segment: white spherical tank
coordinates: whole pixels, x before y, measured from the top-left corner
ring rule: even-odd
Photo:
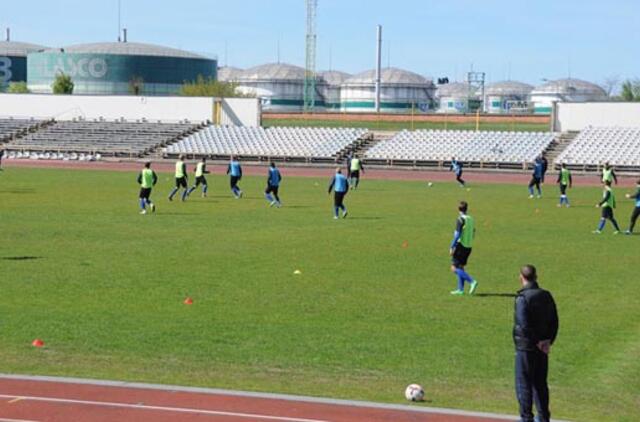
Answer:
[[[436,93],[439,102],[438,113],[466,113],[472,111],[477,106],[479,99],[476,94],[477,88],[466,83],[453,82],[451,83],[438,86]]]
[[[341,86],[351,75],[347,73],[339,71],[322,71],[317,73],[318,78],[317,87],[317,91],[320,97],[316,102],[327,111],[340,111],[341,102]]]
[[[484,99],[484,107],[486,112],[490,114],[526,113],[531,111],[530,102],[530,94],[534,87],[525,83],[514,81],[502,81],[489,84],[485,86]],[[481,91],[476,93],[481,96]]]
[[[218,67],[217,73],[217,77],[218,81],[223,82],[237,82],[241,73],[244,71],[239,68],[228,66],[224,66],[222,67]]]
[[[283,63],[272,63],[253,67],[242,72],[237,76],[238,90],[243,93],[254,96],[261,100],[263,110],[268,111],[299,111],[303,109],[305,68]]]
[[[431,81],[418,74],[401,69],[393,68],[384,68],[381,74],[381,111],[388,113],[406,113],[426,111],[433,107],[435,87]],[[375,112],[375,70],[369,70],[351,77],[342,84],[340,97],[341,101],[341,112]]]
[[[534,105],[534,110],[536,114],[546,114],[551,113],[553,102],[577,102],[600,101],[606,100],[607,94],[603,88],[590,82],[577,79],[569,78],[567,79],[561,79],[553,81],[549,81],[542,85],[535,88],[531,93],[531,100]]]

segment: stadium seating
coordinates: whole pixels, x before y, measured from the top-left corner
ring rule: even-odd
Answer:
[[[509,164],[520,167],[524,163],[531,162],[547,148],[551,145],[554,139],[554,134],[547,132],[517,132],[428,130],[406,131],[400,132],[390,139],[379,143],[375,145],[365,153],[364,158],[370,162],[402,164],[403,161],[412,163],[421,162],[436,162],[449,161],[453,155],[466,163],[486,163]]]
[[[24,119],[4,118],[0,120],[0,142],[8,141],[14,138],[14,137],[23,135],[45,123],[46,121],[30,119]]]
[[[267,158],[271,157],[317,159],[334,159],[337,154],[354,145],[367,133],[367,129],[333,128],[313,128],[279,127],[268,128],[256,127],[209,126],[164,149],[167,155],[183,154],[194,155],[224,156],[235,155],[249,157]]]
[[[199,125],[184,123],[176,124],[141,122],[129,122],[119,121],[115,122],[97,121],[64,121],[54,123],[39,130],[12,141],[6,145],[6,150],[15,152],[14,157],[18,158],[65,159],[82,159],[81,157],[101,155],[137,157],[186,135],[197,129]]]
[[[588,127],[581,131],[575,138],[556,159],[556,163],[567,163],[570,167],[586,169],[599,166],[606,162],[618,167],[640,168],[640,128],[616,127]]]

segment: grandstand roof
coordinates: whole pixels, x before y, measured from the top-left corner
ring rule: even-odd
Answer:
[[[239,80],[255,81],[260,80],[291,80],[302,81],[305,77],[305,69],[297,66],[284,63],[269,63],[250,68],[242,72],[239,76]]]
[[[533,86],[528,84],[516,81],[500,81],[502,82],[497,82],[486,85],[485,90],[485,95],[526,95],[530,93],[534,88]]]
[[[402,69],[391,67],[382,69],[381,75],[381,84],[386,85],[431,86],[432,82],[426,78],[418,74]],[[375,83],[376,72],[374,68],[355,75],[345,81],[343,85],[371,85]]]
[[[561,79],[547,82],[544,84],[537,87],[533,90],[532,94],[591,94],[606,97],[606,91],[601,87],[593,83],[578,79],[568,78],[566,79]]]
[[[43,46],[29,43],[10,41],[0,41],[0,56],[26,57],[28,53],[43,50],[47,48]]]
[[[63,51],[67,53],[111,54],[116,55],[129,55],[152,56],[201,59],[206,59],[206,57],[183,50],[151,44],[132,42],[106,42],[102,43],[94,43],[66,46],[60,49],[52,49],[48,51]]]

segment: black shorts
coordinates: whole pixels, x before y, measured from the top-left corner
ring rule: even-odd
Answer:
[[[360,172],[359,170],[355,170],[350,172],[350,176],[351,178],[355,178],[359,179],[360,177]]]
[[[339,207],[343,206],[343,203],[346,192],[335,192],[334,195],[334,206]]]
[[[471,248],[467,248],[458,243],[455,247],[454,252],[452,258],[452,265],[456,267],[456,268],[460,268],[466,266],[467,262],[472,250]]]
[[[265,194],[268,194],[273,193],[274,195],[278,195],[278,192],[279,186],[275,186],[270,184],[268,184],[266,190],[265,189]]]
[[[187,179],[186,177],[182,177],[180,178],[176,177],[175,180],[176,186],[177,188],[184,187],[182,188],[187,188]]]
[[[236,187],[240,179],[240,177],[236,176],[230,176],[230,186],[232,189]]]
[[[566,195],[567,185],[565,184],[560,184],[560,189],[561,195]]]
[[[197,176],[195,180],[195,185],[196,187],[200,185],[201,184],[206,186],[207,185],[207,181],[205,177],[206,176]]]
[[[602,207],[602,212],[601,214],[603,219],[613,219],[614,216],[612,208],[607,206],[608,207]]]
[[[140,189],[139,198],[142,199],[149,199],[151,194],[152,189],[150,188],[142,188]]]
[[[535,186],[539,186],[541,182],[541,179],[534,176],[530,179],[529,187]]]

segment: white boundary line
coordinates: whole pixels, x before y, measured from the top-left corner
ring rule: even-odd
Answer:
[[[37,422],[39,421],[21,419],[14,419],[0,418],[0,422]]]
[[[36,396],[20,396],[22,402],[31,401],[80,405],[131,409],[151,411],[160,411],[217,416],[225,416],[249,419],[255,419],[288,422],[329,422],[324,420],[286,417],[272,416],[268,415],[244,413],[189,408],[147,405],[83,400],[67,399]],[[13,398],[18,396],[6,395],[0,394],[0,398]]]
[[[127,388],[167,391],[173,391],[206,394],[222,395],[251,398],[266,399],[313,403],[354,407],[359,407],[431,414],[436,414],[496,419],[514,421],[520,417],[486,412],[479,412],[442,408],[402,405],[350,400],[335,399],[284,394],[251,392],[211,388],[191,387],[120,381],[86,379],[82,378],[6,374],[0,373],[0,379],[49,382]],[[554,419],[553,422],[569,422]]]

